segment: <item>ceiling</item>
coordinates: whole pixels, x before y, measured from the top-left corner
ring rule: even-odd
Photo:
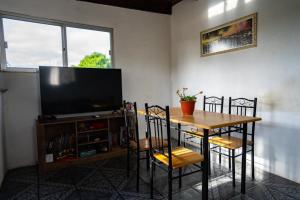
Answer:
[[[172,12],[172,6],[178,3],[183,0],[79,0],[77,1],[82,1],[96,3],[101,4],[114,6],[126,8],[152,12],[166,14],[171,14]]]

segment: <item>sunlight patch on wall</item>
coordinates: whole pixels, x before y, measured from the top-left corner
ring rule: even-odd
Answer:
[[[223,2],[221,2],[213,6],[208,9],[208,17],[210,18],[224,13],[225,3]]]
[[[226,11],[229,11],[237,7],[238,1],[240,0],[226,0]]]
[[[225,0],[215,5],[211,6],[208,10],[208,18],[211,18],[215,16],[223,14],[225,11],[227,12],[232,10],[236,8],[239,2],[239,0]],[[251,2],[254,0],[244,0],[245,5],[246,4]]]

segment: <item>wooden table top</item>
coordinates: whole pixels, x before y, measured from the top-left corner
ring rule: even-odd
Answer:
[[[211,112],[199,110],[195,110],[193,115],[183,115],[180,108],[170,108],[170,121],[174,123],[180,123],[184,125],[191,125],[199,128],[208,129],[212,129],[219,128],[236,125],[246,123],[258,121],[262,120],[261,118],[257,117],[253,117],[225,114]],[[144,115],[145,115],[145,109],[139,109],[137,114]]]

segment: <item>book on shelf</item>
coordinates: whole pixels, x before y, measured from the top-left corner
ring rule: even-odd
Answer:
[[[60,134],[60,135],[53,137],[48,141],[47,146],[46,153],[48,156],[48,158],[52,154],[53,159],[52,159],[54,161],[69,158],[71,158],[75,156],[75,138],[74,134]],[[52,160],[51,159],[46,159],[46,162],[50,162]]]

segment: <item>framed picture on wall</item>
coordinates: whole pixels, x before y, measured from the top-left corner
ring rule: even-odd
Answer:
[[[233,21],[211,29],[204,31],[200,33],[201,42],[201,56],[206,56],[218,54],[247,48],[256,47],[257,45],[257,13],[252,14]]]

